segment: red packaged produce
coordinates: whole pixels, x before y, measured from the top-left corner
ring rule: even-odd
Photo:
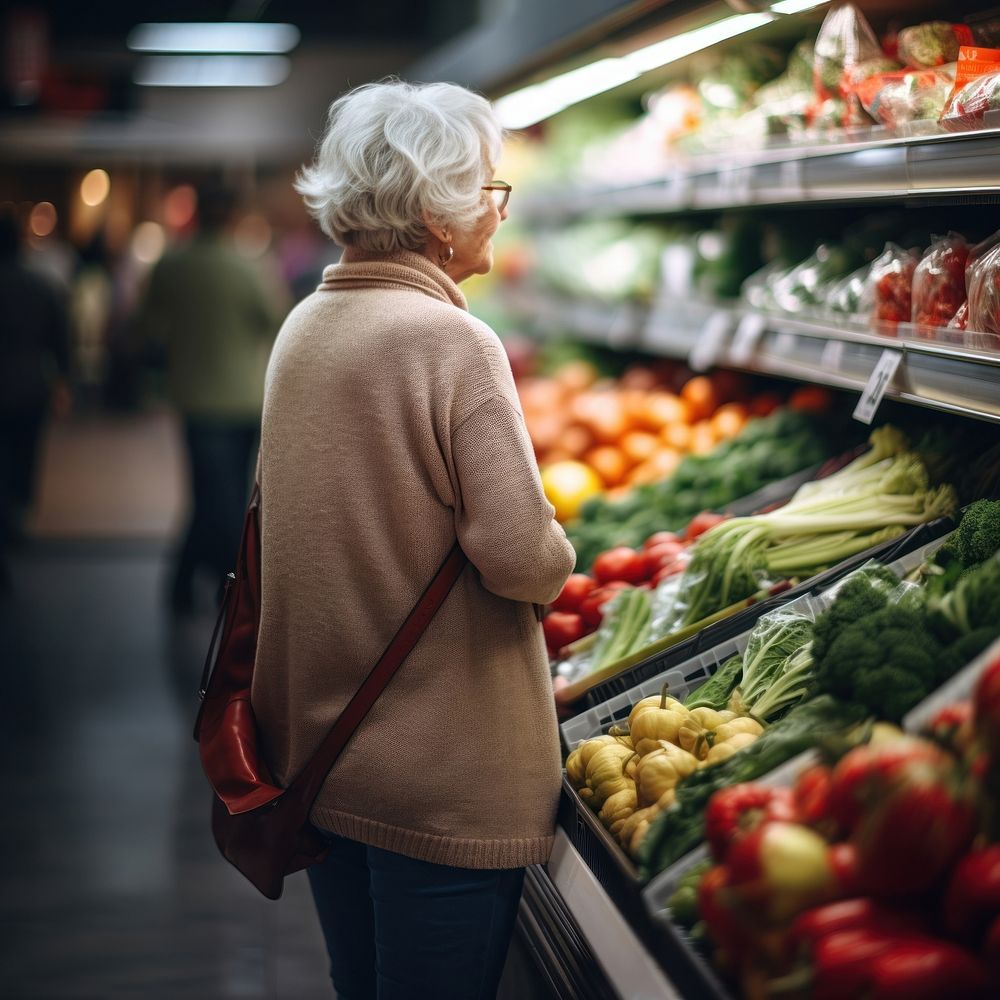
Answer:
[[[914,324],[927,328],[946,327],[966,300],[966,267],[970,248],[964,236],[950,231],[945,237],[935,236],[913,272],[911,317]]]
[[[941,125],[952,131],[983,128],[987,114],[1000,110],[1000,50],[962,45],[957,65],[955,86],[940,118]]]
[[[967,274],[968,294],[968,311],[967,330],[980,334],[1000,335],[1000,245],[999,243],[973,263]],[[985,346],[994,346],[998,341]]]
[[[897,323],[910,321],[912,310],[912,281],[919,257],[916,252],[904,249],[891,242],[886,244],[883,253],[873,261],[868,280],[873,300],[872,320],[876,329],[895,335]]]

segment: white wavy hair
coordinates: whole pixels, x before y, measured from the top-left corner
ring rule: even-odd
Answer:
[[[425,212],[436,224],[461,231],[471,226],[483,211],[482,185],[489,182],[488,170],[499,160],[503,131],[488,100],[460,86],[446,83],[411,84],[391,79],[355,88],[333,102],[314,163],[301,169],[294,185],[324,232],[340,246],[355,246],[372,251],[423,250],[430,236],[422,217]]]

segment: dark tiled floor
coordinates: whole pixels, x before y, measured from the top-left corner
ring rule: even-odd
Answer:
[[[13,556],[14,592],[0,602],[0,656],[4,689],[0,694],[0,778],[4,792],[0,815],[2,860],[0,996],[15,998],[309,998],[330,996],[322,944],[302,875],[291,878],[280,904],[265,902],[217,857],[208,833],[206,792],[190,733],[200,659],[211,623],[205,616],[173,629],[160,604],[162,554],[151,544],[60,543],[29,546]]]

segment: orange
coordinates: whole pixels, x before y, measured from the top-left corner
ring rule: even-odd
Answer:
[[[650,458],[658,449],[660,442],[656,435],[642,431],[631,431],[621,436],[621,448],[624,453],[634,464],[643,462]]]
[[[736,436],[745,424],[748,417],[747,408],[743,403],[726,403],[718,409],[709,420],[716,438],[720,440],[725,440]]]
[[[710,379],[705,376],[696,376],[687,381],[680,391],[680,396],[689,406],[692,420],[700,420],[709,417],[716,407],[716,394]]]
[[[556,382],[566,389],[576,392],[581,391],[591,386],[598,378],[600,374],[596,367],[591,363],[585,360],[580,359],[566,362],[555,371],[553,377]]]
[[[660,440],[668,446],[678,451],[685,452],[691,448],[692,429],[687,423],[679,422],[671,424],[664,428],[660,435]]]
[[[567,452],[572,458],[580,458],[593,444],[593,437],[589,430],[577,423],[564,429],[558,440],[558,446]]]
[[[692,426],[690,448],[691,452],[697,455],[702,455],[712,451],[717,443],[715,433],[709,420],[702,420]]]
[[[595,470],[603,481],[606,487],[616,487],[622,482],[629,467],[629,461],[620,448],[610,445],[603,445],[591,449],[583,456],[583,460]]]
[[[651,430],[659,431],[670,424],[678,422],[688,423],[689,409],[686,403],[674,394],[666,392],[654,392],[649,395],[646,401],[645,416],[645,424]]]

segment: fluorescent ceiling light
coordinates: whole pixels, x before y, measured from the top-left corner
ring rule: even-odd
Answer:
[[[300,30],[292,24],[252,22],[148,23],[137,25],[128,35],[127,46],[135,51],[191,53],[282,53],[292,50],[300,40]]]
[[[621,59],[608,58],[552,78],[544,82],[527,87],[507,95],[496,102],[496,110],[504,127],[514,129],[527,127],[587,98],[604,92],[636,78],[639,73],[623,64]]]
[[[289,76],[290,62],[285,56],[230,56],[154,56],[145,58],[135,71],[134,80],[138,85],[169,87],[263,87],[279,85]]]
[[[524,128],[543,120],[579,102],[635,79],[641,74],[676,61],[719,42],[749,31],[775,20],[775,15],[770,13],[755,13],[733,16],[675,36],[620,57],[605,59],[511,93],[499,99],[494,105],[502,124],[508,128]]]
[[[658,42],[622,57],[622,61],[631,65],[640,73],[649,71],[671,63],[720,42],[757,28],[776,19],[769,13],[755,13],[733,16]]]
[[[782,0],[782,2],[770,5],[770,10],[775,13],[788,15],[801,12],[815,8],[831,1],[829,0]]]

